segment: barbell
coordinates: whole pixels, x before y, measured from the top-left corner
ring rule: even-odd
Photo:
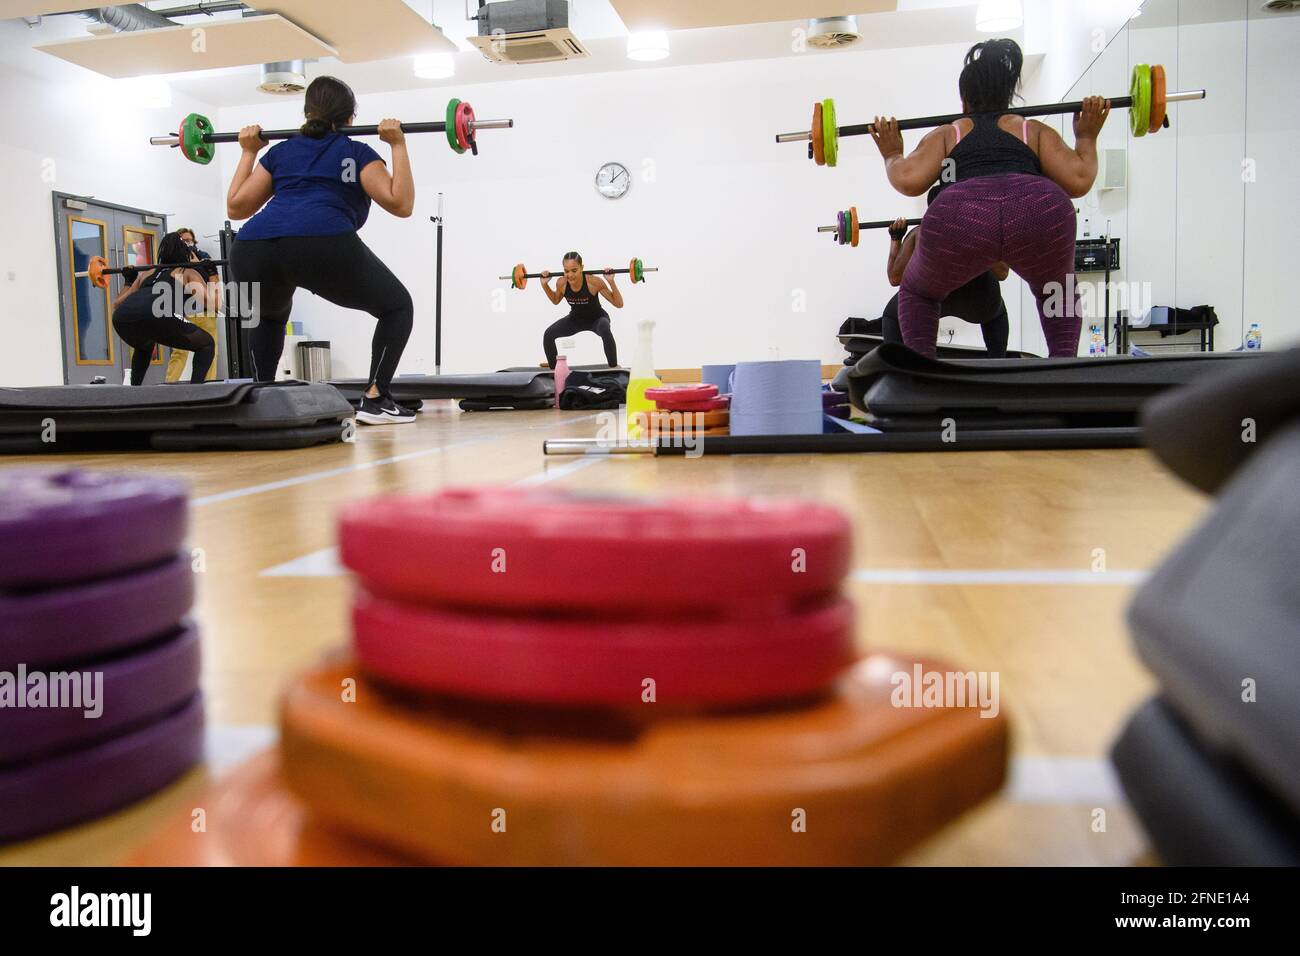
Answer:
[[[625,274],[630,275],[633,283],[645,283],[645,274],[659,271],[658,268],[646,268],[639,258],[634,258],[627,269],[616,269],[608,270],[600,269],[584,270],[582,275],[604,275],[608,272],[617,275]],[[498,277],[503,281],[510,280],[514,289],[525,289],[529,279],[541,278],[542,273],[527,273],[525,265],[521,263],[515,266],[511,275]],[[551,276],[561,276],[565,272],[562,268],[551,272]]]
[[[859,243],[859,235],[861,230],[881,229],[891,227],[896,220],[886,220],[862,222],[858,218],[856,206],[837,213],[837,225],[818,226],[818,233],[833,233],[838,244],[856,247]],[[921,225],[922,219],[906,219],[907,226]]]
[[[1110,108],[1129,108],[1130,131],[1137,138],[1169,127],[1167,104],[1204,99],[1207,93],[1204,89],[1167,93],[1165,70],[1159,65],[1138,64],[1133,68],[1129,95],[1109,99]],[[778,134],[776,143],[809,142],[809,155],[817,164],[834,167],[838,161],[838,142],[840,137],[869,135],[875,132],[875,124],[871,123],[841,127],[837,125],[834,100],[828,99],[814,104],[812,130],[803,132]],[[1083,109],[1083,100],[1053,104],[1009,108],[992,115],[1014,114],[1027,117],[1076,113]],[[898,120],[898,128],[902,130],[938,127],[955,122],[960,119],[989,114],[956,113]]]
[[[100,256],[92,256],[88,262],[87,275],[93,285],[99,288],[107,288],[109,283],[108,276],[129,273],[163,271],[181,268],[193,268],[202,263],[218,266],[227,266],[228,260],[221,259],[202,259],[181,263],[159,264],[147,264],[114,268],[109,268],[107,260]]]
[[[451,149],[458,154],[470,151],[477,155],[476,131],[484,129],[507,129],[513,127],[513,119],[477,120],[470,104],[453,98],[447,105],[445,121],[432,122],[403,123],[400,128],[407,134],[438,132],[445,133]],[[179,147],[183,156],[189,161],[202,165],[210,164],[216,152],[211,148],[214,144],[238,142],[239,132],[214,133],[211,121],[201,114],[191,113],[182,120],[177,134],[151,137],[150,144],[156,146]],[[338,127],[337,132],[350,137],[371,136],[379,135],[378,125]],[[283,140],[302,135],[299,129],[263,130],[260,135],[264,141]]]

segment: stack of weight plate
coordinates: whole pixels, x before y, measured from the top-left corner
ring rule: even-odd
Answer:
[[[642,413],[646,420],[641,425],[641,434],[651,439],[730,435],[730,396],[720,396],[718,386],[711,384],[695,384],[654,388],[646,390],[646,397],[655,403],[655,411]]]
[[[0,472],[0,842],[22,839],[94,818],[139,800],[175,780],[201,758],[203,728],[197,631],[187,620],[194,596],[190,558],[180,552],[186,532],[187,502],[184,486],[168,480],[66,470]]]
[[[196,841],[182,819],[134,858],[136,863],[430,863],[460,865],[808,865],[888,862],[997,790],[1006,771],[1006,724],[969,709],[895,706],[894,674],[942,665],[855,653],[853,608],[839,592],[852,560],[849,525],[834,508],[795,502],[708,500],[655,501],[528,490],[489,489],[370,501],[347,510],[341,521],[341,559],[358,576],[350,654],[299,677],[283,699],[280,751],[247,765],[209,799],[207,843]]]

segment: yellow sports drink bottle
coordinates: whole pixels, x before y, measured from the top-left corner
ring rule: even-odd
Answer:
[[[649,438],[648,434],[643,435],[637,417],[638,413],[652,412],[656,404],[645,396],[647,389],[662,387],[662,382],[656,377],[653,356],[653,332],[655,324],[653,320],[642,320],[638,325],[638,342],[632,365],[627,393],[626,408],[628,435],[630,439]]]

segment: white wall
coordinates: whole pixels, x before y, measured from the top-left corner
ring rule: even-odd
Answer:
[[[217,226],[225,190],[216,169],[189,165],[172,150],[148,146],[148,137],[167,132],[188,111],[213,112],[201,102],[180,98],[169,109],[147,110],[130,107],[111,82],[69,65],[58,82],[42,81],[0,63],[0,204],[8,226],[0,232],[0,342],[0,386],[61,385],[63,371],[51,192],[61,191],[168,213],[170,225]]]
[[[835,332],[847,315],[876,317],[892,292],[884,274],[887,236],[868,233],[858,249],[840,248],[814,228],[834,221],[835,211],[855,204],[864,220],[921,213],[925,200],[902,197],[889,188],[875,147],[867,137],[843,141],[839,168],[817,168],[807,159],[804,145],[775,145],[775,133],[808,128],[813,98],[835,96],[842,122],[864,121],[885,107],[903,116],[957,107],[956,84],[965,45],[801,57],[482,85],[469,94],[479,117],[515,117],[514,131],[481,133],[479,158],[453,156],[439,136],[412,137],[418,204],[411,220],[394,220],[376,208],[361,236],[409,286],[417,302],[416,330],[400,372],[427,373],[433,370],[434,213],[439,189],[447,194],[444,306],[444,371],[478,371],[540,362],[542,331],[564,311],[549,304],[534,284],[520,294],[496,279],[521,260],[533,271],[557,267],[564,251],[578,249],[589,267],[624,267],[633,255],[663,270],[644,285],[624,289],[628,308],[613,313],[621,360],[630,362],[637,318],[656,319],[656,364],[665,368],[772,357],[842,360]],[[305,322],[307,335],[331,340],[337,375],[366,375],[372,321],[299,292],[292,318]],[[415,120],[441,117],[447,88],[361,97],[358,122],[371,123],[384,116]],[[292,126],[300,122],[300,99],[280,106],[222,110],[219,126]],[[604,161],[622,161],[637,178],[627,198],[612,202],[596,195],[593,174]],[[600,361],[599,341],[581,336],[578,361]],[[218,150],[224,176],[232,172],[236,150]],[[1015,321],[1019,299],[1008,290]]]

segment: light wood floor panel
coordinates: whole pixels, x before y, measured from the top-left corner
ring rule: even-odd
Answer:
[[[1207,501],[1183,486],[1143,451],[1108,451],[751,457],[683,459],[611,458],[589,464],[541,456],[544,438],[595,434],[596,422],[582,413],[461,414],[449,403],[434,403],[414,427],[360,430],[356,444],[291,452],[64,456],[54,459],[6,459],[4,466],[40,463],[166,473],[185,478],[193,489],[191,545],[204,550],[196,614],[202,626],[208,722],[215,727],[274,725],[279,691],[296,671],[345,644],[350,585],[346,577],[266,577],[261,572],[334,546],[336,513],[347,503],[378,494],[549,477],[555,487],[604,492],[719,495],[797,495],[843,508],[855,525],[855,567],[866,570],[1091,570],[1099,548],[1109,571],[1148,571],[1203,515]],[[1003,707],[1012,721],[1015,759],[1027,761],[1078,758],[1104,769],[1107,750],[1124,719],[1154,686],[1132,651],[1123,615],[1132,592],[1127,584],[902,584],[854,581],[847,588],[859,608],[858,639],[863,648],[913,652],[943,659],[964,670],[998,672]],[[1140,830],[1122,801],[1026,801],[1009,792],[959,821],[906,859],[913,864],[1102,864],[1141,862],[1146,851]],[[0,863],[115,863],[167,814],[193,799],[207,772],[200,769],[159,797],[95,824],[0,851]],[[1099,805],[1108,811],[1107,832],[1092,832],[1092,812]],[[557,564],[557,586],[581,586],[566,580]]]

